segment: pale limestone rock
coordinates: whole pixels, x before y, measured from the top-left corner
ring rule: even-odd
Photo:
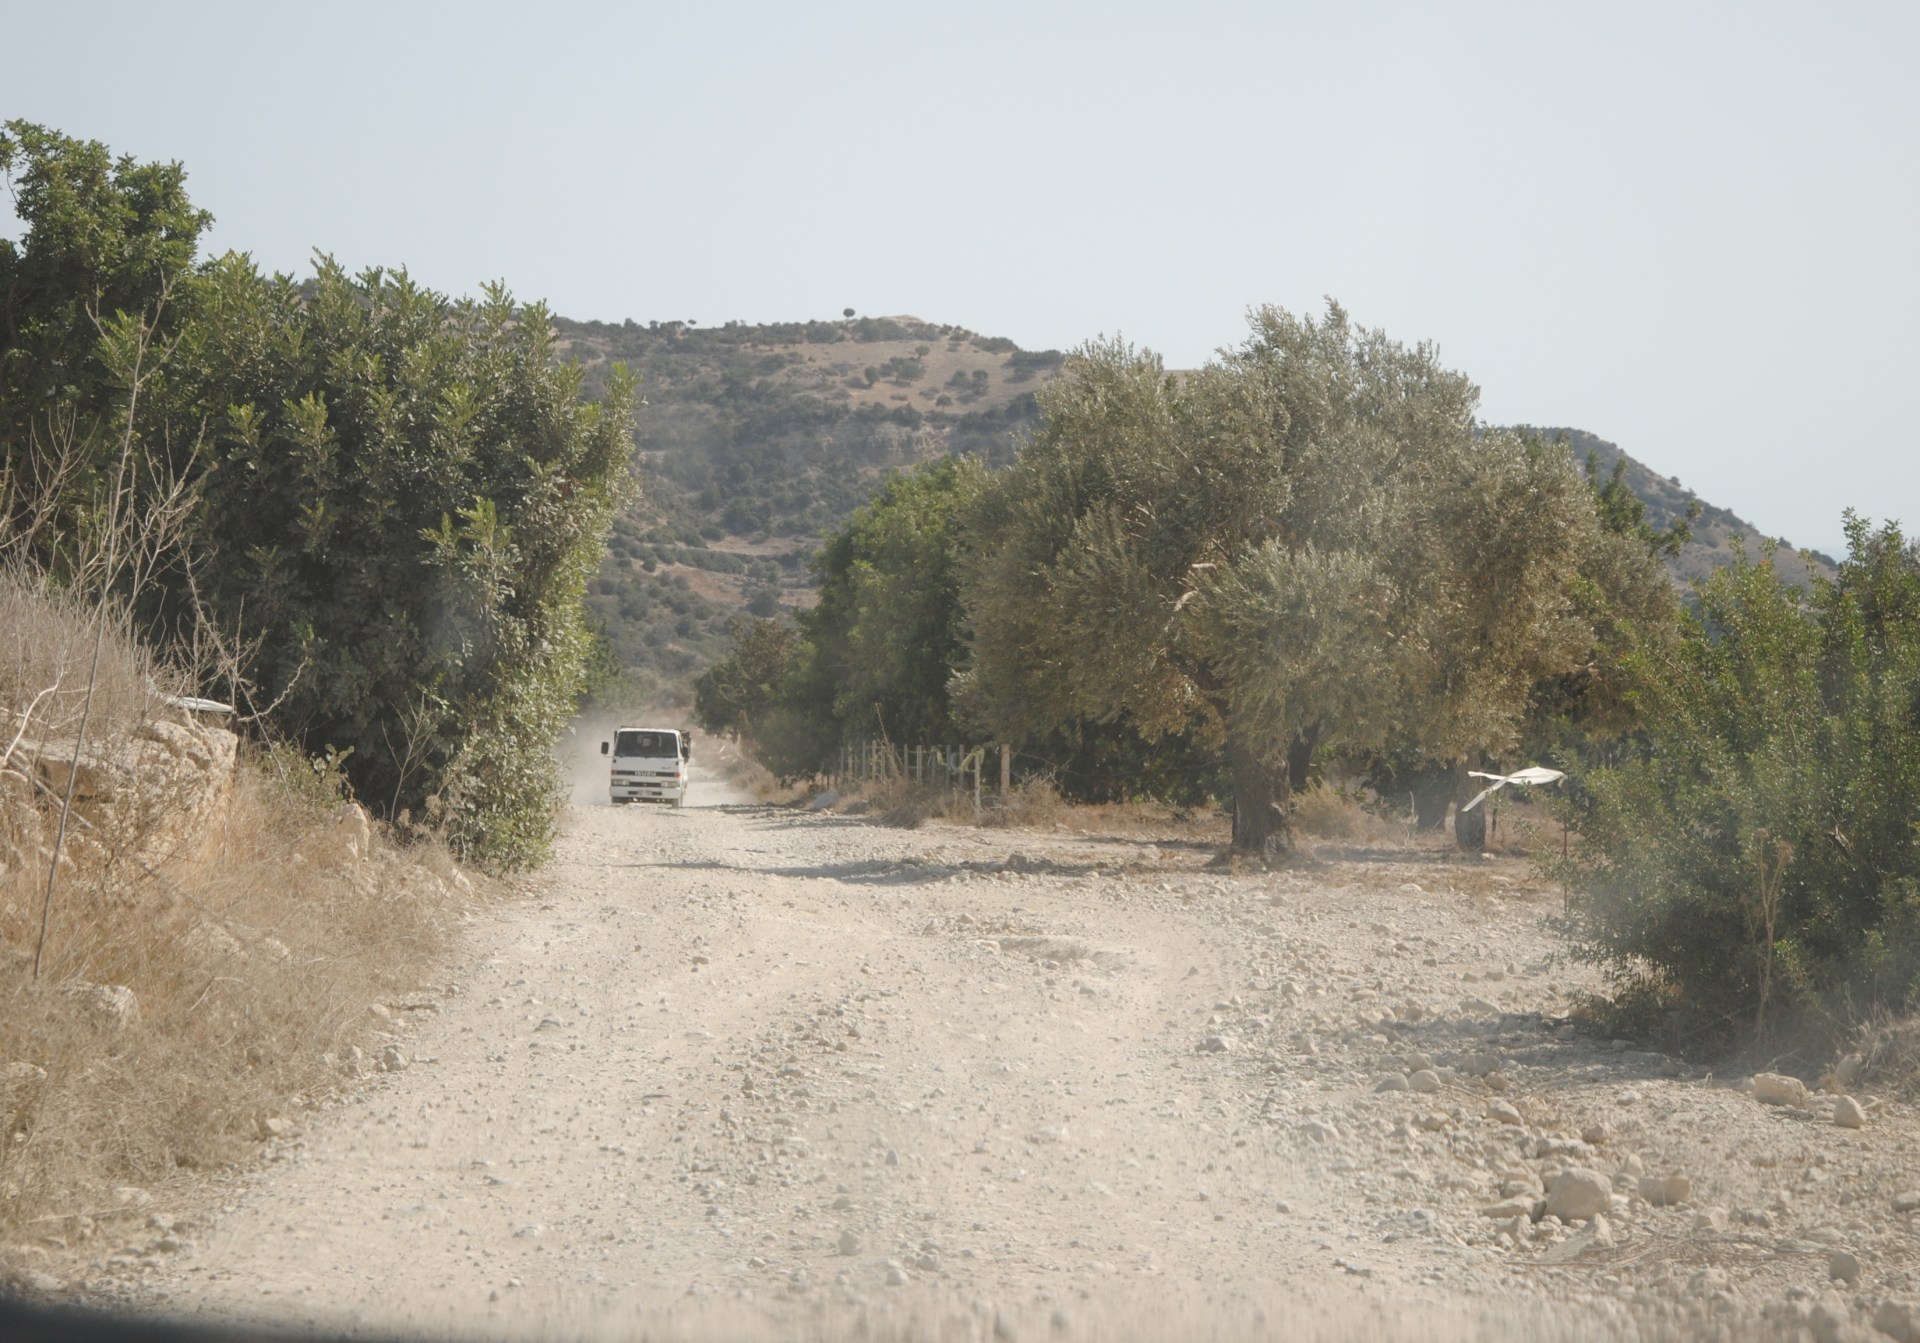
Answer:
[[[1833,1123],[1837,1126],[1852,1129],[1864,1128],[1866,1121],[1866,1114],[1859,1102],[1849,1095],[1841,1095],[1835,1102],[1833,1112]]]
[[[1920,1343],[1920,1306],[1910,1302],[1887,1300],[1881,1302],[1876,1309],[1872,1321],[1874,1329],[1899,1343]]]
[[[1612,1197],[1610,1182],[1594,1171],[1580,1167],[1567,1167],[1552,1183],[1547,1194],[1546,1213],[1560,1218],[1564,1222],[1585,1219],[1610,1209]]]
[[[1829,1291],[1823,1294],[1815,1303],[1808,1319],[1808,1323],[1815,1338],[1821,1343],[1840,1343],[1856,1336],[1851,1331],[1851,1312],[1846,1300],[1836,1292]]]
[[[350,862],[357,862],[369,857],[371,845],[371,817],[359,803],[349,801],[341,803],[335,810],[330,820],[330,825],[340,857]]]
[[[1775,1073],[1760,1073],[1753,1078],[1753,1094],[1756,1100],[1767,1104],[1805,1108],[1809,1099],[1806,1085],[1797,1078]]]

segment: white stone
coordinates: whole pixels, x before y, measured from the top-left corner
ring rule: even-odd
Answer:
[[[1866,1115],[1862,1106],[1852,1096],[1842,1095],[1835,1102],[1833,1110],[1833,1123],[1837,1126],[1852,1129],[1863,1128],[1866,1122]]]
[[[1421,1069],[1411,1074],[1407,1079],[1407,1085],[1414,1092],[1425,1094],[1432,1094],[1441,1090],[1442,1083],[1437,1073],[1431,1069]]]
[[[1612,1198],[1610,1182],[1594,1171],[1580,1167],[1567,1167],[1552,1183],[1547,1194],[1546,1213],[1564,1221],[1583,1220],[1610,1209]]]
[[[1756,1100],[1769,1104],[1805,1108],[1808,1100],[1808,1094],[1805,1084],[1796,1078],[1774,1073],[1761,1073],[1753,1077],[1753,1094]]]
[[[331,819],[332,828],[343,851],[341,856],[351,861],[363,860],[369,855],[371,844],[371,819],[367,811],[359,803],[350,801],[339,804]]]
[[[1861,1272],[1861,1266],[1856,1256],[1843,1249],[1835,1249],[1829,1254],[1828,1269],[1828,1278],[1839,1280],[1851,1285],[1858,1282]]]
[[[1503,1100],[1495,1100],[1488,1105],[1485,1112],[1488,1117],[1506,1125],[1524,1127],[1525,1121],[1516,1108],[1511,1104]]]

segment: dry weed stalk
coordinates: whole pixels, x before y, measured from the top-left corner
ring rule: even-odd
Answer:
[[[1742,907],[1760,959],[1761,979],[1754,1025],[1755,1035],[1763,1035],[1767,1009],[1772,997],[1777,924],[1783,875],[1793,856],[1793,846],[1785,841],[1773,841],[1769,829],[1761,828],[1754,832],[1756,883],[1752,898],[1742,897]]]

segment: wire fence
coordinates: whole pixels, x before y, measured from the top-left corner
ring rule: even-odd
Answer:
[[[1002,797],[1010,790],[1010,747],[981,745],[975,746],[922,744],[899,746],[878,739],[842,746],[839,775],[843,780],[861,782],[909,780],[922,786],[952,792],[972,792],[977,801],[990,786]],[[992,785],[987,782],[989,774],[998,774]]]

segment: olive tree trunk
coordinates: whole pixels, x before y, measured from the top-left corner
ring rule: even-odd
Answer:
[[[1298,735],[1289,746],[1287,756],[1287,775],[1290,792],[1302,792],[1307,789],[1314,755],[1321,732],[1318,725]]]
[[[1480,789],[1482,781],[1472,778],[1468,770],[1484,768],[1482,753],[1474,752],[1464,761],[1458,763],[1455,768],[1455,810],[1454,833],[1457,848],[1464,852],[1475,853],[1484,851],[1487,837],[1486,803],[1470,811],[1462,810]]]
[[[1285,804],[1290,795],[1288,771],[1271,766],[1242,743],[1230,740],[1226,748],[1233,789],[1233,823],[1231,851],[1239,855],[1261,855],[1276,838],[1284,841],[1286,835]]]

